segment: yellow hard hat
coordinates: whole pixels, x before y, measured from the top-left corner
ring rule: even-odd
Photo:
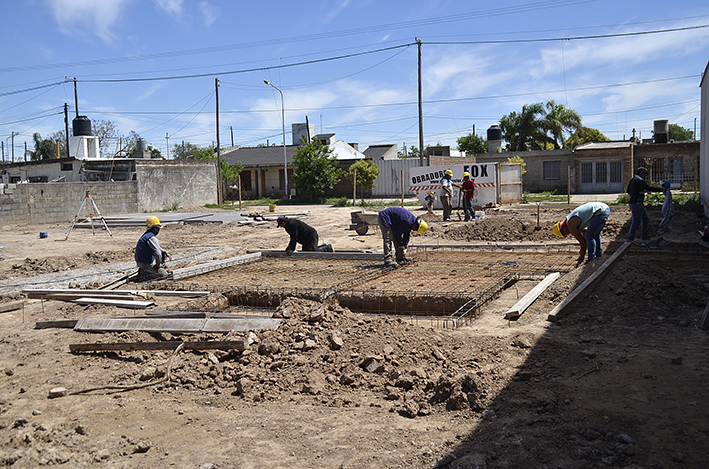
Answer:
[[[564,237],[567,235],[562,234],[561,229],[561,228],[565,222],[566,221],[560,221],[562,222],[557,222],[554,226],[552,232],[558,237]]]
[[[452,170],[448,169],[444,171],[444,174],[447,175],[452,176],[453,174]]]
[[[427,231],[428,227],[428,224],[423,220],[419,219],[418,221],[419,221],[417,232],[419,234],[423,234]]]
[[[146,222],[146,226],[149,227],[156,227],[161,228],[162,226],[158,217],[155,216],[151,216],[147,218]]]
[[[467,171],[463,173],[463,177],[470,177],[469,171],[468,173]]]

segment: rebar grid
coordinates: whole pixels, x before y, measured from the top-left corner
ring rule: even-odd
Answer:
[[[340,304],[353,310],[384,314],[400,314],[429,317],[443,317],[444,327],[452,320],[456,326],[472,319],[480,309],[521,276],[539,276],[554,271],[568,271],[575,265],[576,255],[568,252],[508,251],[435,250],[414,253],[413,257],[416,261],[394,269],[383,269],[381,262],[353,260],[301,258],[264,258],[192,277],[190,287],[210,285],[210,291],[220,291],[226,295],[233,306],[249,306],[276,307],[288,296],[321,301],[331,297],[336,297]]]

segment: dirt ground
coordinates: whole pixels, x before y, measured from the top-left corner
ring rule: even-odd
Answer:
[[[677,207],[670,231],[647,247],[631,246],[602,280],[581,297],[558,322],[547,322],[547,314],[601,265],[601,261],[577,267],[552,284],[516,322],[503,320],[504,313],[537,283],[521,280],[488,306],[471,325],[456,329],[434,328],[425,321],[355,313],[332,302],[320,303],[290,297],[273,314],[284,321],[280,329],[226,334],[85,333],[63,328],[34,329],[36,321],[136,315],[134,311],[104,306],[83,307],[66,302],[25,299],[24,308],[0,314],[0,466],[31,468],[42,466],[128,468],[452,468],[706,468],[709,428],[709,332],[697,328],[709,298],[709,246],[698,233],[708,222],[700,212]],[[0,280],[26,277],[28,289],[36,275],[130,261],[142,227],[112,227],[112,235],[80,229],[64,240],[68,226],[1,226],[0,230]],[[454,222],[442,223],[440,214],[412,209],[431,223],[428,234],[411,238],[413,244],[566,244],[551,233],[551,226],[568,213],[573,206],[528,204],[487,209],[482,224]],[[208,246],[232,247],[227,257],[260,250],[285,249],[288,235],[272,223],[247,226],[234,224],[167,225],[160,233],[161,244],[175,255]],[[321,242],[332,243],[336,251],[381,251],[381,237],[375,228],[362,236],[349,229],[352,209],[320,206],[279,206],[277,212],[296,215],[319,230]],[[199,351],[70,353],[70,343],[241,339],[252,344],[243,352]],[[614,251],[627,236],[630,218],[627,206],[615,206],[602,235],[604,247]],[[198,309],[221,303],[220,294],[197,300],[156,297],[157,309],[189,307]],[[649,208],[652,234],[661,220],[659,208]],[[90,388],[145,385],[133,390],[105,389],[73,394]],[[130,285],[121,288],[160,288],[167,281]],[[49,398],[51,388],[66,387],[68,396]],[[25,298],[20,292],[3,296],[3,304]]]

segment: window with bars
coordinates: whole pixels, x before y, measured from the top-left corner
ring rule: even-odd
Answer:
[[[546,180],[558,180],[561,178],[560,171],[561,165],[561,161],[548,161],[543,163],[543,178]]]

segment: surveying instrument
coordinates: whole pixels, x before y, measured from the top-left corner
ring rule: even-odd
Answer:
[[[87,190],[84,198],[80,206],[72,224],[66,236],[65,240],[67,240],[79,218],[81,212],[85,205],[87,200],[89,200],[94,210],[98,217],[102,222],[105,229],[109,234],[112,238],[112,234],[98,208],[94,200],[91,196],[89,190]],[[90,220],[93,233],[95,236],[95,231],[93,211],[92,213],[90,210],[88,219]]]

